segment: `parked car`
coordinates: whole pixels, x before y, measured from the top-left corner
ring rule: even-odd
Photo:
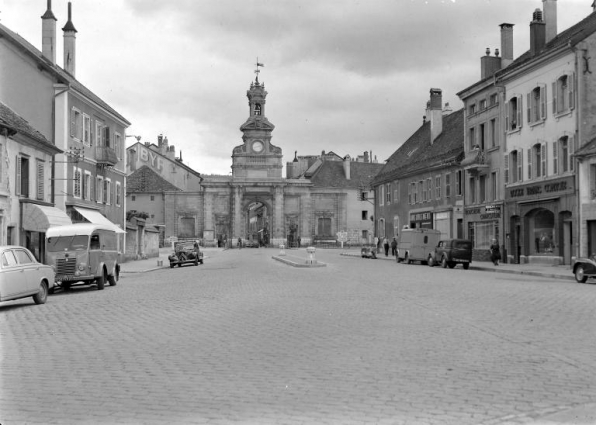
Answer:
[[[203,254],[200,250],[198,243],[194,242],[174,242],[174,253],[168,257],[170,264],[170,269],[177,265],[180,267],[184,264],[194,264],[196,267],[199,264],[203,264]]]
[[[596,258],[593,256],[589,258],[577,258],[573,266],[573,273],[577,282],[581,283],[585,283],[589,277],[596,277]]]
[[[376,248],[374,247],[362,247],[361,250],[361,257],[364,258],[368,258],[375,259],[377,258],[376,253]]]
[[[0,246],[0,301],[7,301],[32,296],[33,300],[36,304],[42,304],[46,302],[49,290],[55,286],[53,269],[49,266],[38,262],[30,251],[23,247],[17,246]]]
[[[462,264],[463,268],[467,270],[472,262],[472,243],[470,240],[462,239],[446,239],[439,241],[433,252],[429,254],[427,262],[429,266],[440,265],[444,268],[448,267],[453,268],[458,264]]]

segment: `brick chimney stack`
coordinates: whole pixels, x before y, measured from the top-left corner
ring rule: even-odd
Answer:
[[[47,0],[47,11],[41,16],[42,20],[42,54],[54,64],[56,64],[56,22],[57,20],[52,11],[51,4],[51,0]]]
[[[513,28],[514,24],[504,23],[500,25],[501,31],[501,69],[506,67],[513,62]]]
[[[490,48],[486,48],[486,56],[481,57],[481,79],[491,76],[497,71],[501,68],[501,58],[497,55],[499,55],[499,50],[495,48],[495,56],[491,56]]]
[[[63,68],[74,77],[76,70],[76,35],[77,31],[74,26],[72,22],[72,3],[68,1],[68,21],[62,29],[64,33],[64,63]]]
[[[533,14],[533,19],[530,25],[530,51],[532,56],[536,55],[543,51],[546,43],[546,25],[542,17],[542,12],[540,9],[536,9]]]
[[[430,88],[430,100],[428,110],[430,117],[431,137],[430,141],[432,145],[436,139],[442,132],[442,90],[437,88]]]
[[[343,167],[346,180],[350,180],[351,176],[350,175],[350,165],[351,159],[350,155],[346,155],[343,160]]]
[[[544,20],[546,27],[546,38],[545,42],[547,43],[554,38],[557,34],[557,0],[543,0],[543,10]]]

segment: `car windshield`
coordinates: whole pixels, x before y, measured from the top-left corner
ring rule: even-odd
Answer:
[[[51,237],[47,239],[47,252],[56,252],[68,250],[86,250],[88,246],[88,235],[76,235],[74,236],[67,236]]]

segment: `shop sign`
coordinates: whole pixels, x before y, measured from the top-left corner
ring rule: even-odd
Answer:
[[[414,221],[424,221],[431,220],[432,218],[432,212],[423,212],[421,213],[415,213],[411,214],[411,220]]]
[[[471,215],[477,215],[480,220],[492,220],[501,218],[501,205],[488,205],[482,206],[477,207],[467,208],[463,211],[466,216]]]
[[[534,196],[547,195],[560,192],[564,192],[572,189],[571,183],[566,180],[558,180],[560,181],[549,182],[511,189],[509,191],[509,198],[516,198],[528,196]]]

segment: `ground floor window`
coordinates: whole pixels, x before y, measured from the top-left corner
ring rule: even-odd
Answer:
[[[331,236],[331,218],[323,217],[319,218],[318,219],[318,236]]]
[[[554,239],[555,235],[554,222],[554,215],[550,210],[542,209],[534,213],[530,218],[530,241],[534,243],[531,249],[531,254],[551,254],[554,250]]]
[[[497,221],[488,221],[484,222],[468,222],[468,238],[472,241],[474,249],[489,249],[493,239],[500,241],[499,236],[499,226]]]
[[[434,216],[435,219],[434,226],[435,229],[441,231],[441,238],[451,238],[451,214],[448,212],[441,212],[439,213],[435,213]]]

